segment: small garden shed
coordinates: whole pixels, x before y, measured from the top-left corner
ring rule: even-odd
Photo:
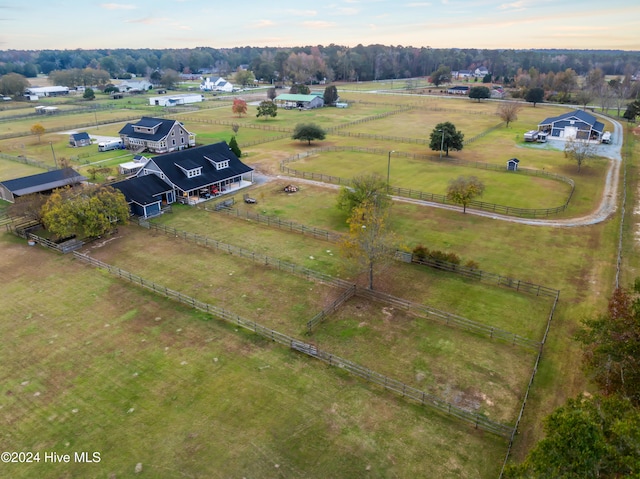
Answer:
[[[517,158],[513,158],[507,161],[507,170],[510,171],[517,171],[518,167],[519,161]]]

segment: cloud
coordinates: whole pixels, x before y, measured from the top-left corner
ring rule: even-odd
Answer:
[[[302,23],[306,27],[313,29],[323,29],[332,28],[336,26],[337,25],[333,22],[321,21],[306,21]]]
[[[500,5],[498,9],[505,10],[523,10],[525,7],[525,2],[520,0],[521,1],[517,1],[510,3],[505,3]]]
[[[138,8],[137,6],[130,4],[105,3],[100,5],[103,8],[109,10],[133,10]]]
[[[266,19],[262,19],[255,22],[251,25],[251,28],[264,28],[274,26],[275,24],[276,23],[271,20]]]
[[[287,10],[287,13],[294,16],[313,17],[318,15],[318,12],[315,10]]]
[[[146,17],[142,18],[129,20],[125,20],[125,23],[131,23],[149,25],[153,25],[166,22],[170,20],[169,18],[155,17]]]
[[[415,8],[428,7],[432,6],[432,3],[428,2],[415,2],[411,3],[405,4],[405,7],[410,8]]]
[[[346,16],[359,14],[360,10],[356,8],[344,7],[340,7],[342,8],[339,8],[334,11],[334,15]]]

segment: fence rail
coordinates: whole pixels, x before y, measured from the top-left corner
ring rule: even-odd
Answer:
[[[275,258],[260,254],[246,249],[221,242],[204,236],[191,233],[163,225],[159,225],[145,220],[138,220],[139,224],[146,228],[161,232],[169,236],[186,240],[203,246],[212,248],[250,260],[256,263],[274,267],[279,270],[294,274],[309,280],[314,280],[329,284],[342,289],[347,289],[351,287],[352,283],[306,268]]]
[[[274,216],[264,215],[246,210],[242,211],[236,208],[227,208],[214,206],[213,208],[206,205],[202,208],[210,212],[217,212],[240,218],[253,220],[262,225],[279,228],[280,229],[297,233],[332,242],[339,242],[343,235],[323,229],[312,227],[297,223]]]
[[[526,293],[541,296],[555,297],[560,291],[541,285],[480,270],[444,261],[426,258],[421,260],[409,253],[396,250],[395,259],[400,261],[422,265],[454,273],[479,281],[506,287],[522,293]],[[226,207],[216,204],[212,207],[204,206],[205,211],[224,213],[233,217],[257,221],[259,224],[277,228],[287,231],[294,232],[335,243],[343,239],[343,235],[330,231],[304,225],[273,216],[263,215],[249,211],[242,211],[236,208]]]
[[[330,314],[355,294],[386,303],[449,326],[457,327],[466,331],[516,345],[527,347],[536,350],[540,348],[540,342],[494,327],[479,323],[469,319],[379,292],[368,289],[358,288],[355,285],[306,268],[258,254],[248,250],[209,239],[205,236],[197,235],[165,226],[142,221],[141,225],[148,228],[163,232],[175,238],[179,238],[191,241],[201,245],[210,246],[225,252],[250,259],[261,264],[275,266],[279,269],[301,276],[308,280],[312,278],[345,290],[336,301],[312,318],[307,324],[307,332],[309,333]]]
[[[555,297],[559,294],[559,290],[536,284],[504,276],[443,261],[425,258],[426,259],[418,259],[412,255],[411,262],[416,264],[429,266],[433,268],[456,273],[469,278],[491,283],[513,289],[519,292],[532,294],[539,296]]]
[[[530,218],[546,217],[560,213],[567,209],[575,189],[574,181],[570,178],[540,170],[520,168],[516,171],[507,171],[505,167],[494,164],[453,159],[442,159],[437,156],[402,152],[394,152],[394,156],[453,164],[463,166],[496,171],[507,174],[520,174],[539,177],[543,177],[566,183],[570,186],[570,192],[564,204],[553,208],[523,208],[496,204],[475,200],[470,201],[466,206],[503,215]],[[341,147],[335,147],[326,147],[314,149],[304,153],[298,154],[281,161],[280,169],[285,175],[333,184],[348,186],[352,180],[326,174],[296,170],[285,165],[322,152],[340,152],[344,151],[383,155],[389,155],[388,151],[377,148],[366,148],[349,146]],[[456,205],[445,195],[435,194],[411,189],[389,186],[389,192],[393,195],[438,203]]]
[[[372,300],[386,303],[398,308],[440,323],[448,326],[452,326],[478,335],[484,336],[514,345],[522,346],[537,351],[541,346],[541,342],[530,339],[502,329],[480,323],[469,319],[420,304],[399,298],[380,292],[363,288],[357,288],[355,292],[356,295]]]
[[[346,290],[330,305],[317,314],[310,320],[307,323],[307,333],[311,334],[313,330],[317,325],[325,320],[327,316],[338,310],[338,308],[356,294],[356,285],[352,285],[351,287]]]
[[[479,429],[507,438],[513,434],[513,427],[493,421],[481,414],[466,410],[435,396],[335,355],[325,351],[320,350],[314,345],[265,327],[253,321],[245,319],[227,310],[205,303],[116,267],[100,261],[78,252],[74,252],[74,257],[93,266],[106,270],[119,278],[141,286],[156,293],[219,318],[237,326],[244,328],[270,340],[339,368],[397,394],[412,400],[422,405],[455,417]]]

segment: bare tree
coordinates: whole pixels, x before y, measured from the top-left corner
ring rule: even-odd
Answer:
[[[574,98],[576,102],[582,106],[583,110],[586,110],[587,106],[595,97],[593,91],[589,89],[582,89],[576,93]]]
[[[522,109],[522,105],[515,102],[504,102],[498,105],[497,114],[506,124],[507,129],[510,123],[517,120],[519,111]]]
[[[595,144],[591,143],[587,140],[570,139],[566,141],[564,152],[566,157],[576,162],[578,166],[578,172],[580,172],[582,164],[587,160],[595,157],[596,148]]]

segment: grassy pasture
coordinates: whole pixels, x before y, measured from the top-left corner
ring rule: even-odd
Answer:
[[[354,329],[352,318],[356,309],[347,308],[347,312],[339,311],[337,323],[327,331],[323,325],[314,336],[320,348],[330,351],[412,385],[442,395],[454,402],[464,388],[494,390],[489,395],[494,397],[481,406],[462,403],[467,407],[487,413],[495,420],[509,423],[515,421],[515,414],[535,356],[532,351],[478,337],[419,318],[412,318],[401,312],[371,302],[358,321],[371,321]],[[305,333],[306,322],[335,299],[341,291],[220,252],[205,248],[161,235],[150,235],[146,229],[132,227],[120,229],[116,239],[88,247],[91,256],[129,271],[142,277],[222,308],[281,332],[300,337]],[[515,322],[516,315],[511,313],[516,303],[519,317],[535,308],[535,298],[523,296],[502,310],[497,307],[506,303],[499,298],[515,296],[509,291],[496,290],[484,308],[485,295],[480,291],[493,288],[476,284],[472,285],[466,301],[460,301],[465,285],[452,277],[441,291],[437,285],[428,283],[417,274],[402,276],[402,267],[396,265],[390,275],[404,283],[416,285],[412,290],[415,301],[430,303],[433,297],[446,296],[442,304],[447,310],[482,318],[486,323],[499,316],[498,322]],[[449,367],[450,376],[444,381],[444,369],[430,381],[423,378],[416,382],[411,364],[415,361],[438,364],[432,370]],[[426,337],[436,337],[457,344],[447,355],[430,355],[433,349],[421,341]],[[538,322],[537,338],[541,337],[546,317],[542,306],[537,318],[527,317],[528,321]],[[459,354],[466,348],[472,350],[473,354]],[[483,367],[475,367],[483,361],[488,363]],[[368,304],[360,300],[352,300],[357,304]]]
[[[491,113],[480,112],[476,114],[465,110],[444,110],[428,105],[420,107],[372,122],[350,126],[347,131],[355,133],[361,133],[429,140],[431,133],[438,122],[451,121],[464,135],[464,139],[469,139],[500,123],[500,119]],[[428,149],[428,144],[421,147]]]
[[[337,298],[341,291],[337,289],[281,271],[245,260],[223,252],[189,243],[160,234],[151,233],[143,228],[133,226],[119,229],[117,238],[104,244],[96,242],[88,247],[89,254],[93,257],[136,274],[144,278],[196,298],[201,301],[226,309],[245,318],[290,335],[301,336],[306,330],[306,322]],[[138,247],[142,243],[147,244],[145,248]]]
[[[0,179],[5,180],[19,178],[23,176],[27,176],[41,173],[44,171],[39,168],[25,164],[4,159],[0,158]]]
[[[312,338],[320,347],[442,398],[457,405],[486,415],[493,420],[507,424],[514,424],[535,358],[535,352],[471,335],[457,329],[439,325],[425,319],[412,317],[391,307],[357,298],[352,299],[318,327]]]
[[[21,132],[22,133],[29,133],[32,126],[39,123],[47,130],[54,128],[68,129],[71,130],[76,128],[76,125],[82,124],[95,125],[97,119],[98,122],[109,121],[117,122],[124,121],[128,118],[140,116],[148,116],[152,112],[140,109],[130,110],[114,109],[116,110],[110,110],[88,111],[84,113],[77,113],[66,115],[62,112],[50,115],[39,115],[35,117],[13,121],[9,123],[0,123],[0,134]]]
[[[18,431],[11,437],[2,434],[2,448],[103,448],[110,461],[94,477],[130,475],[136,462],[150,463],[151,475],[173,477],[179,474],[268,477],[275,471],[291,477],[357,477],[369,463],[372,477],[497,477],[506,444],[490,435],[468,435],[466,427],[442,417],[434,419],[402,401],[383,399],[358,381],[304,360],[222,326],[208,344],[200,343],[210,329],[185,329],[184,323],[191,320],[199,327],[215,327],[200,316],[96,274],[85,276],[77,269],[66,269],[66,259],[35,251],[4,235],[0,259],[10,302],[0,326],[4,341],[0,348],[0,361],[12,367],[0,374],[3,430]],[[563,229],[526,226],[396,202],[391,226],[409,249],[419,243],[479,262],[481,269],[561,289],[561,299],[515,446],[514,458],[521,458],[531,444],[541,437],[541,419],[567,398],[589,388],[580,369],[580,350],[572,338],[581,320],[604,307],[614,279],[618,217],[594,226]],[[531,337],[541,332],[549,304],[495,288],[467,284],[454,276],[423,268],[386,269],[384,287],[389,292]],[[522,144],[522,132],[536,127],[540,120],[568,110],[544,105],[525,105],[518,121],[454,153],[457,158],[502,163],[515,155],[524,167],[542,168],[576,179],[576,191],[567,217],[592,211],[601,193],[606,161],[589,161],[581,173],[558,152]],[[176,214],[163,216],[159,221],[343,277],[353,274],[341,267],[336,245],[197,210],[175,207]],[[253,208],[316,227],[344,231],[344,215],[334,209],[336,191],[303,185],[300,193],[286,198],[270,183],[250,191],[260,202]],[[309,148],[289,139],[244,148],[248,163],[276,173],[278,161]],[[457,367],[463,394],[458,397],[482,404],[482,394],[495,403],[493,396],[477,386],[487,376],[480,370],[492,364],[465,358]],[[361,309],[350,304],[319,331],[346,342],[349,335],[374,334],[358,328]],[[420,98],[429,107],[443,106],[434,123],[467,110],[491,114],[497,103],[448,98]],[[14,152],[53,163],[48,134],[38,146],[32,136],[9,140]],[[349,144],[408,151],[425,147],[332,136],[320,144]],[[431,353],[456,355],[456,346],[432,331],[420,344]],[[417,97],[340,93],[344,96],[397,105],[415,103]],[[220,350],[226,351],[238,368],[206,374]],[[638,264],[633,228],[628,222],[624,238],[628,243],[622,260]],[[425,361],[402,358],[424,384],[432,380]],[[17,477],[59,477],[68,471],[51,469],[19,470]],[[52,391],[60,383],[60,393],[45,403],[36,397],[41,381]],[[130,378],[144,367],[153,368],[142,388]],[[386,315],[381,309],[369,319],[382,331]],[[304,112],[292,111],[286,118],[292,128]],[[87,406],[100,410],[95,420],[80,413]],[[193,460],[195,450],[212,458],[204,465]],[[93,477],[93,469],[76,469],[71,476]],[[60,135],[54,149],[66,149],[67,137]],[[412,129],[401,122],[388,135]],[[21,176],[10,172],[24,165],[11,163],[6,178]],[[189,130],[199,133],[200,123],[184,122]],[[278,372],[292,370],[305,372],[292,378]],[[112,128],[116,134],[121,125],[99,127],[99,134]],[[274,126],[284,110],[274,120],[250,120]],[[367,123],[371,128],[400,115]],[[276,420],[264,413],[287,410]],[[166,444],[157,454],[148,444]],[[123,324],[116,337],[113,317]],[[263,463],[272,456],[282,468]],[[240,127],[239,142],[250,129]],[[87,364],[87,371],[78,372],[77,363]],[[514,392],[494,389],[499,397]],[[231,117],[230,105],[219,111]],[[413,324],[402,317],[397,326]],[[48,309],[57,317],[45,321]],[[266,363],[270,368],[252,374]],[[313,307],[315,299],[303,299]]]
[[[541,339],[550,306],[549,299],[519,294],[507,289],[463,279],[454,274],[446,274],[427,268],[413,265],[393,264],[377,275],[375,288],[393,295],[466,317],[475,321],[500,328],[536,340]],[[360,281],[358,272],[346,267],[340,256],[338,245],[261,226],[256,233],[256,226],[246,220],[231,218],[219,213],[210,213],[202,211],[187,211],[172,215],[164,215],[159,221],[174,228],[207,236],[229,244],[239,245],[262,254],[283,259],[316,270],[354,281]],[[465,255],[463,259],[472,258]]]
[[[402,245],[410,250],[421,243],[432,249],[456,253],[463,261],[474,260],[484,270],[562,290],[564,296],[568,289],[570,297],[586,286],[589,268],[588,261],[599,263],[608,261],[608,256],[600,257],[596,250],[604,246],[601,238],[602,226],[579,228],[534,227],[463,214],[459,212],[427,208],[398,201],[392,206],[391,227],[399,237]],[[327,229],[342,233],[346,232],[345,214],[336,208],[337,189],[320,187],[300,183],[300,191],[294,195],[282,194],[282,188],[287,182],[271,182],[249,190],[258,201],[258,205],[245,205],[238,196],[236,205],[239,209],[275,216],[309,226]],[[251,223],[212,213],[191,211],[184,215],[164,215],[159,221],[189,231],[209,231],[215,237],[222,236],[225,241],[235,244],[251,243],[250,249],[262,248],[260,239],[274,235],[276,244],[269,247],[267,254],[278,256],[283,255],[298,264],[307,255],[287,240],[278,254],[278,233],[262,227],[259,237],[250,233]],[[323,269],[328,258],[312,249],[310,253],[316,258],[304,265],[314,269]],[[336,266],[324,271],[336,274]],[[336,250],[334,245],[327,245],[327,249]],[[539,268],[539,264],[546,264],[548,268]],[[301,237],[300,242],[311,241]]]
[[[233,122],[240,125],[240,133],[247,130],[242,130],[242,126],[250,124],[259,126],[278,127],[293,129],[297,123],[308,122],[313,122],[324,128],[334,127],[367,117],[383,113],[397,109],[397,105],[391,104],[355,104],[346,109],[326,108],[300,111],[296,109],[289,110],[278,108],[276,118],[256,118],[257,105],[252,102],[248,104],[246,116],[238,117],[233,114],[230,103],[224,107],[202,110],[186,114],[187,117],[220,120]]]
[[[449,182],[459,176],[476,176],[485,184],[486,188],[481,200],[486,202],[523,208],[551,208],[564,205],[569,196],[570,186],[563,182],[547,178],[516,174],[505,171],[496,171],[451,164],[401,157],[391,157],[390,182],[392,186],[442,195],[446,195]],[[389,166],[389,158],[385,155],[378,155],[356,152],[342,151],[344,152],[323,152],[286,165],[300,171],[329,174],[347,179],[360,175],[374,173],[385,179]]]
[[[413,477],[492,478],[497,476],[506,445],[505,440],[488,435],[389,395],[335,369],[313,361],[170,302],[144,292],[89,267],[41,249],[29,247],[5,233],[0,238],[4,254],[0,256],[7,294],[1,297],[2,310],[0,358],[4,366],[0,375],[2,398],[0,447],[5,450],[55,451],[61,454],[88,451],[101,452],[100,464],[57,463],[4,464],[12,478],[132,476],[136,463],[143,463],[143,474],[159,478],[183,476],[218,477]]]

